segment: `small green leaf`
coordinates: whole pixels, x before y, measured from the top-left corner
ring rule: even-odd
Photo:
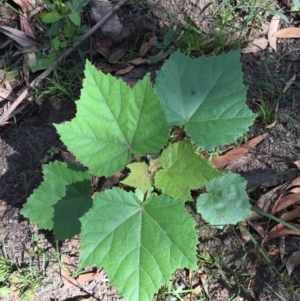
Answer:
[[[278,16],[285,21],[285,22],[290,23],[289,19],[282,13],[280,11],[271,9],[266,9],[266,12],[268,12],[273,15],[277,15]]]
[[[165,33],[163,43],[164,47],[166,47],[170,45],[174,38],[175,32],[173,28],[170,29]]]
[[[91,266],[105,267],[110,283],[114,285],[125,300],[134,300],[151,301],[154,293],[169,280],[172,274],[176,269],[183,268],[196,269],[196,250],[197,238],[194,228],[196,223],[190,215],[185,211],[183,202],[164,195],[157,196],[153,195],[142,204],[134,193],[121,190],[117,188],[113,188],[102,193],[96,194],[94,198],[93,207],[80,219],[82,224],[82,231],[80,235],[80,268]]]
[[[44,13],[41,18],[41,20],[45,23],[54,23],[60,20],[63,16],[57,12],[50,12],[48,13]]]
[[[83,7],[87,5],[90,1],[91,0],[73,0],[70,2],[66,2],[66,4],[72,12],[82,12]]]
[[[28,60],[27,62],[30,69],[33,73],[38,71],[47,69],[52,63],[53,65],[53,59],[47,58],[34,58],[36,59]]]
[[[51,44],[53,50],[58,50],[60,46],[60,42],[59,37],[54,37],[56,38],[52,39]]]
[[[120,183],[122,183],[136,188],[140,188],[143,192],[144,193],[148,190],[151,185],[151,176],[148,170],[148,168],[147,164],[143,162],[139,163],[140,162],[137,162],[129,164],[127,166],[131,171],[128,177]]]
[[[242,136],[253,122],[256,116],[248,108],[245,102],[246,98],[246,88],[243,82],[243,76],[241,71],[240,54],[240,50],[235,50],[218,56],[204,57],[193,59],[177,51],[164,64],[157,74],[155,89],[165,111],[168,122],[172,125],[182,126],[185,125],[185,130],[190,136],[193,141],[200,145],[202,149],[212,150],[217,146],[234,142],[238,137]]]
[[[66,196],[64,197],[58,202],[53,206],[54,210],[54,232],[56,240],[63,240],[74,236],[80,233],[81,225],[79,219],[85,213],[89,210],[92,205],[92,199],[90,195],[92,191],[91,182],[90,178],[83,181],[73,183],[72,185],[66,185]]]
[[[221,175],[221,173],[217,170],[207,161],[201,158],[200,155],[195,154],[192,144],[188,141],[185,141],[173,144],[166,148],[163,152],[160,159],[163,170],[158,171],[155,176],[155,186],[163,191],[162,192],[174,197],[185,200],[191,200],[190,190],[199,188],[212,179]]]
[[[228,224],[235,224],[240,221],[247,219],[251,216],[251,206],[249,202],[249,198],[246,192],[246,180],[237,174],[229,173],[223,173],[222,177],[217,178],[212,180],[206,184],[207,193],[200,195],[197,199],[197,211],[202,215],[205,220],[215,227],[220,228]]]
[[[123,168],[123,166],[129,163],[131,158],[131,153],[141,156],[147,153],[157,153],[168,139],[169,127],[165,119],[165,115],[153,90],[148,74],[132,89],[121,80],[116,79],[110,75],[106,75],[96,69],[91,63],[87,62],[85,72],[85,78],[83,82],[83,88],[81,92],[81,98],[77,103],[77,113],[75,118],[69,122],[55,126],[62,140],[71,152],[76,156],[77,160],[89,168],[91,172],[99,176],[109,176]]]
[[[40,229],[53,229],[54,205],[63,199],[63,202],[75,201],[72,211],[74,213],[78,205],[77,201],[81,200],[91,204],[88,199],[92,189],[90,182],[92,177],[87,173],[83,167],[79,167],[75,165],[57,161],[43,166],[44,179],[42,183],[32,194],[28,199],[21,212],[22,215],[28,218],[33,222],[38,224]],[[68,219],[69,221],[63,226],[67,228],[71,227],[72,228],[78,219],[78,214],[75,216],[70,215]],[[65,216],[58,211],[54,222],[58,222],[58,216]],[[57,206],[56,208],[62,207],[66,208],[67,204]],[[69,233],[73,230],[70,231],[66,228],[65,233]],[[61,225],[58,225],[58,232]],[[80,206],[86,208],[90,206]],[[62,234],[63,237],[66,234]]]
[[[68,15],[68,17],[74,25],[79,26],[80,26],[81,22],[81,19],[78,13],[79,12],[72,12],[72,13]]]
[[[154,55],[149,58],[150,60],[150,64],[155,64],[159,62],[164,60],[164,54],[165,54],[163,50],[161,50],[156,54]]]

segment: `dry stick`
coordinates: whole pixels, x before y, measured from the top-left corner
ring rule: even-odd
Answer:
[[[59,63],[60,63],[69,55],[85,40],[93,34],[121,7],[124,1],[121,1],[110,10],[108,11],[106,15],[93,26],[89,31],[85,33],[80,41],[77,41],[62,55],[50,66],[41,74],[26,87],[25,89],[12,104],[9,108],[0,118],[0,126],[4,125],[7,120],[8,120],[10,115],[21,102],[21,101],[25,99],[29,92],[42,80],[48,76]]]

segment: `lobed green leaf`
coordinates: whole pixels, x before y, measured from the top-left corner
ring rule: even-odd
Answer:
[[[20,213],[39,225],[39,228],[49,230],[54,229],[57,239],[61,239],[70,238],[80,232],[80,225],[79,218],[92,206],[92,200],[90,196],[92,191],[91,178],[83,167],[79,167],[75,165],[57,161],[43,166],[44,179],[42,183],[32,194],[28,199],[26,204],[23,207]]]
[[[206,160],[202,159],[200,155],[195,154],[194,149],[190,141],[184,141],[172,144],[163,151],[160,161],[163,169],[157,172],[155,176],[155,186],[163,191],[162,192],[179,199],[188,200],[192,199],[190,192],[191,189],[198,189],[208,181],[221,175],[221,173],[217,170]]]
[[[132,152],[140,157],[148,153],[157,153],[167,140],[170,128],[166,122],[164,113],[154,92],[150,80],[149,75],[145,76],[143,80],[139,81],[133,89],[126,85],[122,80],[118,80],[110,75],[106,75],[96,69],[88,62],[86,62],[85,77],[80,99],[77,103],[77,113],[75,118],[71,121],[55,126],[62,140],[71,152],[76,156],[77,160],[87,166],[91,172],[99,176],[108,176],[122,169],[124,165],[130,162]]]
[[[94,265],[103,267],[107,273],[109,280],[126,300],[152,300],[153,295],[161,285],[166,283],[174,271],[179,268],[185,268],[196,269],[196,262],[195,249],[197,242],[197,237],[194,230],[195,223],[191,216],[185,211],[183,201],[163,195],[158,196],[152,195],[142,204],[134,193],[121,190],[117,188],[112,189],[95,195],[93,206],[81,219],[82,227],[80,249],[80,268]]]
[[[238,137],[242,136],[253,122],[256,116],[248,108],[245,103],[246,95],[246,88],[243,82],[240,59],[240,51],[236,50],[216,56],[206,57],[200,57],[196,59],[192,59],[178,51],[171,56],[164,64],[160,71],[158,71],[155,88],[157,94],[166,113],[167,119],[170,125],[184,126],[191,139],[205,149],[212,150],[217,146],[234,142]]]
[[[221,228],[228,224],[235,224],[250,217],[251,215],[251,206],[249,202],[249,198],[246,192],[246,187],[247,181],[237,174],[227,172],[220,177],[212,180],[206,184],[207,193],[200,195],[197,199],[197,210],[207,222],[216,227]]]
[[[148,167],[146,163],[142,162],[133,162],[135,163],[128,164],[126,167],[130,169],[131,171],[129,175],[126,179],[121,182],[132,187],[139,188],[145,193],[150,187],[152,182],[151,175],[148,170]]]

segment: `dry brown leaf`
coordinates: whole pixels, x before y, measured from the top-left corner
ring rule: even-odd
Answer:
[[[3,33],[19,44],[23,47],[31,47],[36,45],[36,43],[33,39],[29,37],[22,31],[12,28],[4,26],[0,26],[0,28],[4,29],[4,31]]]
[[[297,167],[300,171],[300,160],[298,160],[293,162]]]
[[[72,163],[78,165],[76,166],[81,166],[82,164],[80,162],[76,161],[76,157],[71,153],[67,151],[65,151],[59,148],[60,154],[61,156],[64,161]]]
[[[118,70],[115,74],[116,75],[122,75],[127,73],[131,71],[134,67],[133,65],[128,65],[128,66],[122,69]]]
[[[274,35],[275,31],[276,33],[279,25],[280,19],[280,17],[275,15],[272,18],[272,19],[269,26],[268,37],[269,44],[276,52],[277,50],[277,44],[276,46],[277,39]]]
[[[246,143],[236,148],[229,151],[224,155],[217,157],[213,157],[211,161],[211,162],[215,167],[219,169],[224,167],[230,163],[231,162],[239,158],[244,154],[246,153],[264,139],[268,134],[266,133],[262,135],[260,135],[250,140]]]
[[[284,261],[285,249],[285,237],[281,237],[279,241],[279,243],[280,257],[282,262]]]
[[[29,1],[27,0],[13,0],[13,2],[20,6],[21,10],[26,13],[28,9],[29,3]]]
[[[36,38],[32,28],[27,18],[27,15],[25,13],[21,16],[20,17],[21,28],[24,33],[25,32],[26,35],[33,38]]]
[[[242,48],[242,53],[253,53],[266,49],[266,48],[268,44],[268,40],[265,38],[257,38],[259,39],[255,39],[250,43],[251,44],[243,49]]]
[[[255,156],[254,154],[246,153],[239,158],[229,163],[224,169],[225,170],[230,171],[235,170],[242,167],[255,160]]]
[[[268,251],[268,255],[271,256],[275,256],[279,253],[279,249],[278,249],[274,247],[270,247],[270,249]]]
[[[140,48],[139,52],[141,57],[143,57],[150,51],[153,46],[154,42],[158,39],[157,38],[156,36],[152,36],[149,40],[148,42],[143,43],[141,47]]]
[[[208,279],[208,277],[206,273],[203,273],[199,275],[205,292],[208,297],[209,295],[209,281],[207,281]]]
[[[291,211],[284,213],[280,216],[280,219],[285,220],[283,221],[288,221],[294,219],[298,217],[300,217],[300,208],[298,205],[298,207]]]
[[[266,240],[267,241],[275,238],[282,237],[283,237],[287,235],[300,235],[300,233],[288,228],[281,224],[279,224],[275,226],[267,233]],[[289,224],[300,230],[300,225],[298,224],[291,223]]]
[[[292,253],[288,259],[286,263],[286,267],[288,272],[289,277],[293,271],[297,265],[298,266],[300,263],[300,251],[295,251],[297,252]]]
[[[287,82],[283,90],[283,92],[284,94],[295,81],[296,77],[296,74],[294,74],[292,78]]]
[[[136,58],[128,62],[134,65],[139,65],[144,64],[149,62],[149,60],[141,57],[137,57],[139,58]]]
[[[98,277],[100,274],[99,272],[93,273],[95,272],[91,272],[87,273],[84,273],[80,275],[79,276],[76,280],[77,284],[80,284],[84,282],[91,281]]]
[[[239,229],[242,239],[247,242],[250,241],[251,238],[250,237],[244,230],[241,226],[239,222],[238,225]],[[247,222],[241,222],[245,227],[247,226]]]
[[[110,48],[104,44],[103,44],[99,42],[98,42],[93,46],[94,50],[95,50],[102,55],[107,59],[108,59],[109,55],[110,57],[111,52]]]
[[[271,212],[273,214],[285,208],[298,202],[300,202],[300,193],[288,193],[290,194],[285,194],[280,196],[273,207]]]
[[[275,187],[263,195],[261,195],[256,204],[255,207],[260,209],[266,212],[268,212],[270,208],[272,201],[278,199],[278,198],[286,188],[287,186],[287,184],[286,183]],[[261,215],[255,212],[252,212],[252,216],[251,216],[250,220],[254,220],[259,218],[262,216]]]
[[[95,272],[92,272],[84,273],[80,275],[75,279],[72,277],[71,278],[71,273],[69,268],[67,267],[70,266],[70,262],[67,256],[66,256],[62,254],[61,256],[61,260],[64,264],[62,265],[61,270],[60,272],[64,282],[68,285],[70,285],[72,284],[77,286],[82,283],[84,282],[91,281],[97,277],[99,276],[99,272],[93,273]]]
[[[291,27],[289,28],[285,28],[275,32],[273,36],[276,38],[300,38],[300,28]]]
[[[292,181],[289,187],[289,188],[295,186],[300,186],[300,177],[298,177]]]
[[[275,124],[276,126],[277,121],[275,120],[274,122],[270,124],[265,126],[266,129],[270,129],[274,128]]]
[[[61,262],[64,264],[61,267],[60,271],[61,277],[62,277],[64,282],[70,284],[76,284],[76,283],[75,279],[71,277],[71,273],[69,268],[67,267],[70,266],[70,262],[68,258],[68,257],[63,254],[61,256]]]
[[[101,186],[101,191],[103,191],[107,189],[109,189],[113,186],[118,183],[120,178],[122,175],[122,173],[117,173],[113,175],[108,177],[105,181],[102,187]]]
[[[266,233],[264,229],[262,227],[257,221],[253,220],[254,221],[248,220],[250,221],[247,221],[250,226],[262,237],[265,237]]]

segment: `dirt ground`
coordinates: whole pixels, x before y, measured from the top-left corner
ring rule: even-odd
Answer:
[[[0,128],[0,226],[1,248],[6,250],[7,257],[31,267],[31,281],[36,289],[27,300],[59,301],[68,300],[105,300],[110,301],[119,300],[116,290],[108,285],[105,273],[101,270],[88,281],[79,281],[72,284],[61,268],[61,260],[70,260],[70,270],[75,271],[78,258],[78,239],[67,240],[57,246],[51,232],[38,230],[37,226],[22,217],[19,212],[27,198],[42,181],[41,165],[62,158],[60,153],[54,150],[64,149],[52,123],[60,123],[71,119],[75,113],[75,107],[73,99],[61,101],[52,96],[33,101],[12,123]],[[247,154],[240,165],[231,167],[232,171],[240,173],[248,180],[249,194],[254,204],[259,197],[278,185],[291,181],[299,176],[299,171],[293,162],[300,159],[300,87],[299,80],[300,60],[300,43],[297,39],[280,40],[277,53],[268,48],[263,52],[243,54],[242,59],[245,81],[248,86],[247,103],[252,110],[258,112],[260,108],[254,99],[264,100],[275,110],[276,102],[279,98],[278,110],[276,114],[276,124],[268,129],[263,119],[259,116],[247,134],[247,140],[262,134],[268,133],[267,137]],[[290,277],[283,278],[271,270],[253,243],[244,241],[237,227],[226,227],[222,230],[215,229],[205,224],[199,215],[195,215],[199,231],[199,249],[208,251],[213,259],[211,263],[203,262],[193,280],[193,288],[201,287],[201,275],[205,274],[211,280],[206,288],[209,296],[207,300],[222,301],[232,300],[249,301],[299,300],[291,288],[299,288],[300,268],[296,269]],[[280,258],[279,253],[271,250],[279,250],[280,239],[276,238],[267,242],[263,247],[279,273],[284,273],[285,267]],[[156,70],[160,68],[160,64],[136,66],[131,72],[121,77],[130,84],[143,77],[146,72],[151,72],[154,79]],[[300,238],[296,236],[286,236],[285,241],[285,258],[300,249]],[[189,271],[180,271],[174,276],[173,283],[175,288],[188,288]],[[27,299],[19,297],[16,292],[6,297],[0,297],[3,301]],[[286,84],[296,74],[296,80],[286,93],[280,94]],[[249,230],[260,244],[262,238],[250,227]],[[185,300],[202,300],[198,295],[187,296]],[[156,300],[179,300],[173,297],[161,294],[165,298]],[[95,65],[105,64],[95,57]],[[47,83],[42,83],[37,89],[43,89]],[[0,56],[4,56],[6,49],[1,49]],[[57,248],[64,257],[58,257]],[[261,223],[266,223],[262,218]]]

